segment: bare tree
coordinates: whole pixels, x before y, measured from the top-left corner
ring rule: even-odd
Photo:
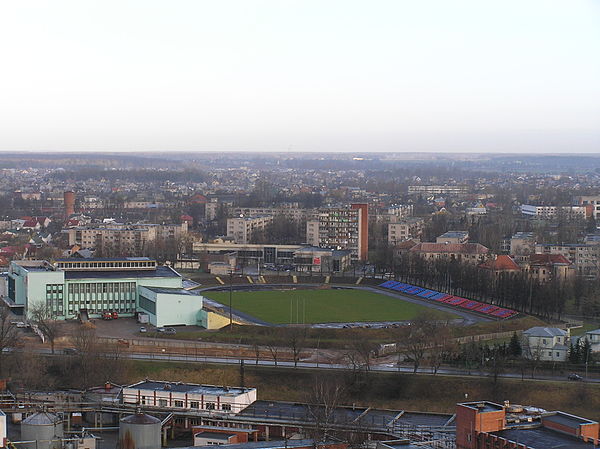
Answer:
[[[429,327],[431,346],[428,350],[428,358],[433,374],[437,374],[438,371],[442,363],[452,354],[457,351],[457,346],[452,337],[451,331],[447,324],[432,323]]]
[[[16,326],[11,323],[11,315],[8,307],[0,304],[0,374],[1,376],[5,365],[3,362],[4,351],[14,348],[18,340]]]
[[[60,324],[56,319],[56,315],[48,305],[40,303],[35,305],[30,311],[31,318],[34,323],[46,337],[50,343],[52,355],[55,353],[55,341],[60,335]]]
[[[284,337],[287,347],[291,350],[294,362],[294,366],[296,369],[298,362],[300,359],[301,352],[306,341],[307,335],[307,328],[303,327],[285,327],[284,330]]]
[[[413,364],[413,373],[417,373],[419,367],[426,354],[427,349],[431,347],[431,338],[430,331],[431,327],[430,323],[424,315],[419,315],[405,330],[404,340],[397,343],[400,351],[404,356],[409,358]]]
[[[331,433],[336,422],[336,410],[339,406],[343,398],[344,394],[343,386],[339,382],[332,378],[325,378],[320,376],[316,376],[309,394],[308,407],[308,412],[313,423],[312,433],[312,437],[315,442],[324,441],[331,439]]]
[[[76,355],[77,367],[80,372],[80,378],[83,386],[89,386],[90,376],[98,372],[99,365],[97,366],[99,359],[95,329],[86,323],[79,327],[73,336],[73,343],[77,351]]]
[[[277,366],[278,362],[278,355],[280,348],[281,347],[277,346],[277,342],[269,342],[268,344],[267,342],[267,347],[274,361],[275,366]]]

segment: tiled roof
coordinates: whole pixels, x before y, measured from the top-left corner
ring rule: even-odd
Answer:
[[[567,336],[567,332],[562,329],[558,328],[546,327],[533,327],[523,332],[526,336],[544,337]]]
[[[530,264],[533,265],[557,265],[555,264],[571,265],[571,262],[561,254],[531,254],[530,257]]]
[[[478,266],[481,268],[498,271],[503,270],[510,270],[519,271],[520,269],[519,265],[508,255],[498,255],[496,259],[488,261]]]

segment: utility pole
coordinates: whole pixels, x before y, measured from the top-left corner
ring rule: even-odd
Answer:
[[[229,282],[229,309],[230,327],[230,333],[232,330],[232,286],[233,270],[230,270],[229,273],[230,277]]]

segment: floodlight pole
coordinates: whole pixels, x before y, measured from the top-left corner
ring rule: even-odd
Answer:
[[[230,277],[229,282],[229,309],[230,327],[230,333],[232,330],[232,284],[233,270],[230,270],[229,273]]]

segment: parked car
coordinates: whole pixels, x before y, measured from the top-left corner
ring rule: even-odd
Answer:
[[[78,350],[75,348],[64,348],[63,353],[66,355],[76,355],[78,354]]]
[[[25,328],[29,327],[29,325],[22,321],[12,321],[11,324],[16,326],[18,328]]]
[[[165,328],[165,332],[166,334],[170,334],[172,335],[176,334],[176,329],[171,327],[167,327],[169,328]]]
[[[140,327],[139,332],[141,333],[145,333],[147,332],[147,328],[145,327]]]
[[[568,375],[568,380],[573,381],[581,381],[583,380],[582,376],[579,375],[575,373],[572,373]]]
[[[163,333],[167,330],[163,327],[158,327],[157,329],[156,327],[156,332]]]

